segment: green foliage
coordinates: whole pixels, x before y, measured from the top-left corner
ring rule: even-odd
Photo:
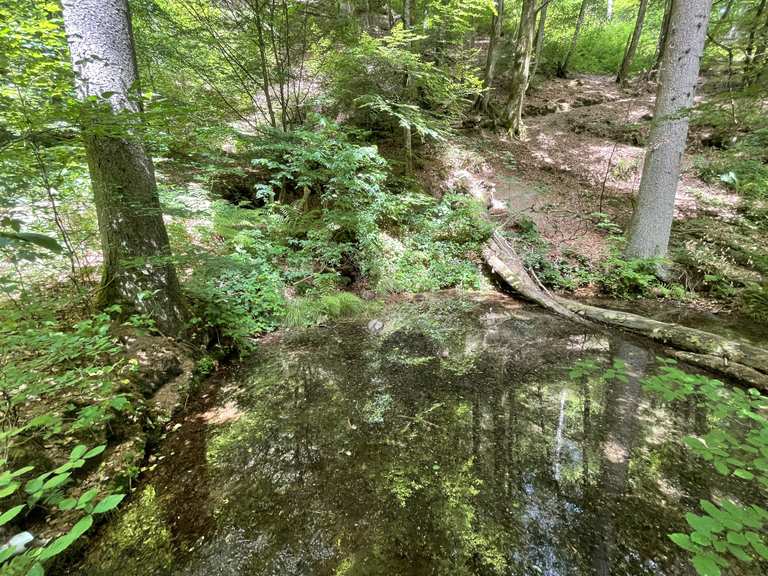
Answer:
[[[668,400],[674,400],[694,396],[710,415],[709,429],[700,436],[686,436],[683,440],[688,448],[708,463],[722,476],[731,475],[742,479],[752,487],[756,497],[768,494],[768,420],[765,416],[768,400],[755,389],[727,388],[720,382],[701,375],[688,374],[676,367],[673,361],[665,361],[657,375],[645,380],[645,387]],[[677,533],[669,536],[675,543],[692,553],[694,567],[701,576],[719,574],[733,562],[749,564],[758,559],[768,560],[768,546],[764,535],[768,522],[768,511],[758,505],[724,499],[717,501],[700,500],[702,515],[690,513],[685,516],[691,530],[690,534]]]
[[[754,283],[747,286],[740,295],[740,309],[753,319],[762,322],[768,322],[768,283],[758,284]]]
[[[365,302],[355,295],[347,292],[339,292],[335,293],[325,294],[316,297],[308,296],[288,301],[283,322],[286,327],[303,327],[317,325],[332,320],[357,315],[364,311],[367,306]]]
[[[737,477],[746,483],[755,502],[762,502],[768,494],[768,419],[765,415],[768,399],[755,389],[729,388],[719,381],[700,374],[690,374],[678,368],[674,360],[659,358],[660,366],[655,374],[642,380],[643,387],[668,402],[674,402],[693,397],[708,416],[705,429],[697,436],[687,435],[681,440],[687,448],[710,465],[719,475]],[[737,502],[724,498],[699,501],[701,515],[691,512],[684,515],[690,531],[670,534],[669,538],[676,544],[691,553],[693,566],[700,576],[718,575],[733,564],[752,565],[758,561],[768,560],[768,544],[764,533],[768,525],[768,511],[757,503]],[[576,379],[595,375],[603,380],[626,379],[626,367],[615,363],[612,369],[605,371],[594,361],[585,361],[577,364],[570,376]]]
[[[279,272],[267,261],[244,254],[236,253],[224,256],[208,258],[197,268],[188,288],[189,294],[199,302],[204,327],[218,329],[225,340],[225,344],[248,350],[251,346],[251,338],[259,334],[273,330],[278,326],[285,307],[282,292],[283,284]]]
[[[49,516],[67,514],[71,516],[72,511],[83,514],[78,521],[73,523],[67,532],[43,546],[19,550],[12,546],[0,551],[0,573],[5,575],[28,574],[43,574],[45,563],[62,553],[92,527],[95,515],[107,513],[116,508],[124,498],[125,494],[109,494],[95,502],[99,491],[96,487],[85,491],[80,489],[76,495],[68,496],[67,492],[76,481],[74,474],[86,465],[87,461],[100,455],[106,449],[105,444],[89,449],[81,443],[72,449],[66,462],[52,470],[25,481],[24,477],[33,470],[35,466],[25,466],[16,470],[8,469],[6,460],[0,461],[0,497],[4,506],[11,505],[0,517],[0,527],[13,521],[23,513],[28,513],[37,507],[46,507]]]
[[[592,3],[588,10],[586,19],[570,63],[570,69],[575,72],[615,74],[619,69],[627,42],[633,31],[637,9],[637,2],[633,0],[615,0],[614,5],[614,17],[609,21],[605,20],[605,5],[600,3]],[[541,70],[552,72],[563,58],[571,42],[575,23],[582,0],[565,0],[550,3]],[[650,3],[636,56],[633,62],[632,70],[637,71],[648,68],[653,62],[659,30],[661,26],[663,3]]]
[[[527,269],[532,271],[543,285],[557,289],[573,290],[591,281],[591,273],[586,263],[575,254],[570,258],[552,255],[554,251],[550,243],[541,236],[535,222],[522,216],[515,224],[516,229],[514,240],[522,257]]]
[[[601,274],[596,278],[603,292],[616,298],[628,299],[646,296],[663,286],[657,277],[657,269],[663,263],[657,259],[636,259],[626,260],[615,254],[602,263]]]
[[[427,60],[412,47],[426,38],[397,25],[388,36],[379,38],[363,35],[352,48],[325,54],[320,68],[328,80],[328,96],[335,110],[354,111],[353,121],[360,126],[391,132],[394,127],[409,127],[423,139],[441,139],[462,116],[472,95],[476,94],[480,87],[479,80],[463,66],[457,64],[454,70],[442,68]]]
[[[397,233],[397,237],[386,234],[382,236],[383,252],[381,266],[382,271],[378,285],[378,290],[392,292],[413,292],[430,291],[454,287],[471,289],[480,287],[482,278],[479,268],[479,255],[492,230],[490,225],[483,217],[484,209],[479,202],[465,195],[447,195],[439,202],[420,194],[404,194],[391,197],[385,210],[389,219],[388,226]]]
[[[338,126],[319,117],[315,129],[304,129],[286,133],[269,133],[267,137],[253,142],[253,165],[266,169],[269,174],[262,185],[256,190],[257,197],[282,203],[293,203],[293,209],[284,212],[289,220],[290,246],[312,256],[324,268],[338,270],[351,266],[363,273],[371,272],[370,265],[377,248],[377,221],[384,198],[383,184],[386,177],[386,164],[375,147],[354,144],[347,133]]]

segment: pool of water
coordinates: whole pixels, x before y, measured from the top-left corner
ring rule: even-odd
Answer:
[[[262,348],[170,432],[147,476],[119,517],[102,530],[76,574],[92,575],[260,576],[265,575],[692,575],[687,554],[668,539],[669,532],[686,531],[685,512],[696,510],[700,498],[742,497],[750,488],[737,479],[724,479],[686,449],[681,437],[706,430],[708,415],[691,400],[665,404],[642,389],[641,379],[654,370],[656,351],[620,337],[593,332],[532,307],[491,299],[453,298],[388,306],[375,317],[296,332]],[[626,363],[627,379],[573,379],[568,372],[583,359]]]

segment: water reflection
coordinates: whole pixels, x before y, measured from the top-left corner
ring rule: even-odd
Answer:
[[[363,322],[307,331],[266,349],[234,386],[218,394],[228,418],[199,418],[187,427],[195,432],[172,444],[152,484],[167,520],[166,538],[175,555],[156,566],[157,554],[123,553],[121,520],[108,529],[83,570],[84,574],[271,575],[596,575],[689,574],[686,557],[665,535],[684,528],[683,514],[717,482],[718,491],[735,490],[690,458],[678,440],[707,417],[694,405],[667,407],[644,395],[639,381],[653,366],[654,354],[634,343],[595,334],[534,309],[452,300],[430,304],[404,305],[386,312],[383,331],[371,334]],[[568,370],[581,358],[617,359],[627,365],[627,379],[573,381]]]

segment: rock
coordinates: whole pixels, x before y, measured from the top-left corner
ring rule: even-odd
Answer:
[[[384,324],[381,320],[373,319],[368,323],[367,328],[370,333],[374,335],[378,334],[383,330]]]
[[[20,554],[26,550],[27,545],[35,541],[35,537],[32,533],[25,531],[12,536],[3,546],[0,546],[0,552],[4,551],[8,548],[15,548],[13,555]]]

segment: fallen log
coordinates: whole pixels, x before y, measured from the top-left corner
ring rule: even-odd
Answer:
[[[591,306],[550,294],[531,277],[519,256],[509,242],[497,231],[493,235],[483,253],[484,260],[499,277],[517,294],[551,311],[581,323],[589,322],[626,331],[655,341],[672,349],[670,354],[690,364],[720,373],[733,379],[768,392],[768,350],[700,330],[676,324],[658,321],[640,315]]]

